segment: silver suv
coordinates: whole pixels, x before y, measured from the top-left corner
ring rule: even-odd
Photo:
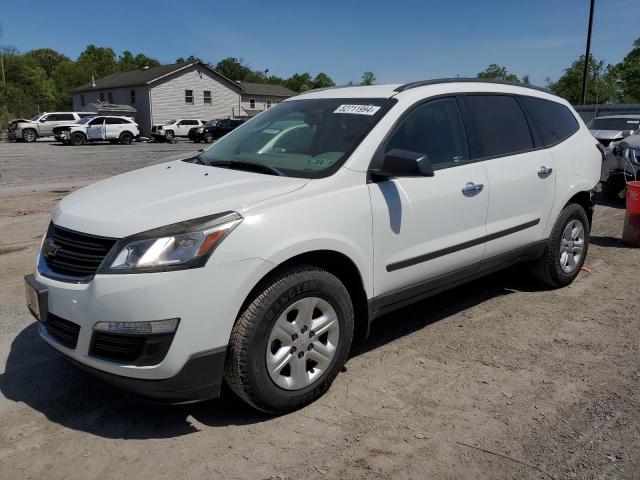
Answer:
[[[83,118],[96,115],[96,113],[88,112],[46,112],[35,116],[29,120],[24,120],[11,125],[9,131],[9,137],[13,140],[22,140],[28,142],[32,142],[42,137],[48,137],[54,135],[53,129],[59,126],[78,123]]]

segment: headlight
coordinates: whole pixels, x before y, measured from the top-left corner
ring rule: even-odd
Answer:
[[[201,127],[197,129],[198,134],[199,133],[201,133],[205,130]]]
[[[200,267],[204,265],[213,251],[232,230],[242,221],[242,217],[236,212],[225,212],[225,213],[170,225],[152,230],[120,240],[114,251],[114,255],[109,257],[105,263],[106,268],[99,273],[138,273],[177,270]]]

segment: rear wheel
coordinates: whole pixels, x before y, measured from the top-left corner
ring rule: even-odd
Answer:
[[[31,129],[26,129],[22,131],[22,139],[27,142],[33,142],[37,140],[38,136],[37,132],[35,130]]]
[[[133,141],[133,135],[129,132],[124,132],[120,134],[119,139],[120,143],[124,145],[130,145]]]
[[[256,292],[255,296],[242,313],[233,328],[225,368],[225,379],[235,393],[254,407],[269,413],[283,413],[297,409],[313,401],[326,392],[347,359],[353,335],[353,307],[347,290],[339,279],[327,271],[311,266],[301,266],[286,271],[275,277]]]
[[[578,204],[569,204],[562,211],[555,223],[550,236],[543,256],[534,267],[534,273],[538,279],[549,286],[556,288],[568,285],[577,277],[584,263],[589,244],[590,224],[584,208]]]
[[[77,132],[73,134],[72,134],[70,138],[70,144],[76,146],[81,146],[86,144],[86,138],[83,133]]]

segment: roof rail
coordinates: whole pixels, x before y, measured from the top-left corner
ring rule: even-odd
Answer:
[[[423,86],[434,85],[448,83],[488,83],[508,85],[527,88],[553,94],[554,93],[545,88],[519,82],[493,79],[471,78],[466,78],[445,78],[419,81],[408,83],[400,86],[394,89],[395,92],[402,92],[411,89]]]

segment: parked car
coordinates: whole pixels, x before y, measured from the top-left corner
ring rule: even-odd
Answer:
[[[197,143],[203,141],[206,143],[210,143],[230,132],[242,124],[245,120],[233,118],[235,119],[219,119],[210,121],[201,126],[191,128],[188,133],[188,138]]]
[[[53,129],[58,126],[72,123],[76,123],[83,118],[97,114],[89,112],[51,112],[34,116],[32,119],[13,123],[9,128],[9,132],[10,138],[17,140],[22,140],[27,142],[31,142],[35,141],[39,138],[53,136]]]
[[[190,129],[194,127],[198,127],[207,123],[206,121],[194,119],[178,119],[172,120],[164,124],[156,125],[152,126],[152,137],[170,140],[176,137],[187,137]]]
[[[26,277],[28,306],[37,319],[40,336],[76,365],[125,390],[162,401],[187,402],[219,396],[223,379],[239,397],[264,412],[287,412],[313,401],[327,390],[347,359],[355,332],[366,335],[373,319],[439,292],[507,266],[521,263],[549,287],[565,287],[577,277],[587,254],[594,199],[602,159],[593,136],[568,102],[544,90],[497,81],[451,79],[436,81],[312,91],[281,102],[240,126],[204,151],[98,182],[70,194],[57,205],[42,244],[34,274]],[[300,125],[286,134],[287,148],[264,148],[285,126]]]
[[[625,167],[625,161],[622,156],[622,151],[618,147],[619,143],[624,139],[639,132],[640,126],[640,115],[614,115],[608,116],[598,117],[589,122],[588,126],[596,139],[603,145],[605,157],[601,169],[601,179],[602,190],[606,197],[615,199],[625,187],[625,179],[624,175]]]
[[[140,133],[138,124],[130,117],[118,116],[97,116],[93,117],[86,117],[76,124],[57,127],[54,128],[54,132],[55,138],[63,143],[77,146],[86,144],[87,142],[108,141],[112,143],[131,144],[135,138],[139,137]]]
[[[625,183],[629,181],[640,181],[640,134],[635,134],[629,136],[622,140],[616,148],[615,156],[616,155],[619,167],[622,170]]]

